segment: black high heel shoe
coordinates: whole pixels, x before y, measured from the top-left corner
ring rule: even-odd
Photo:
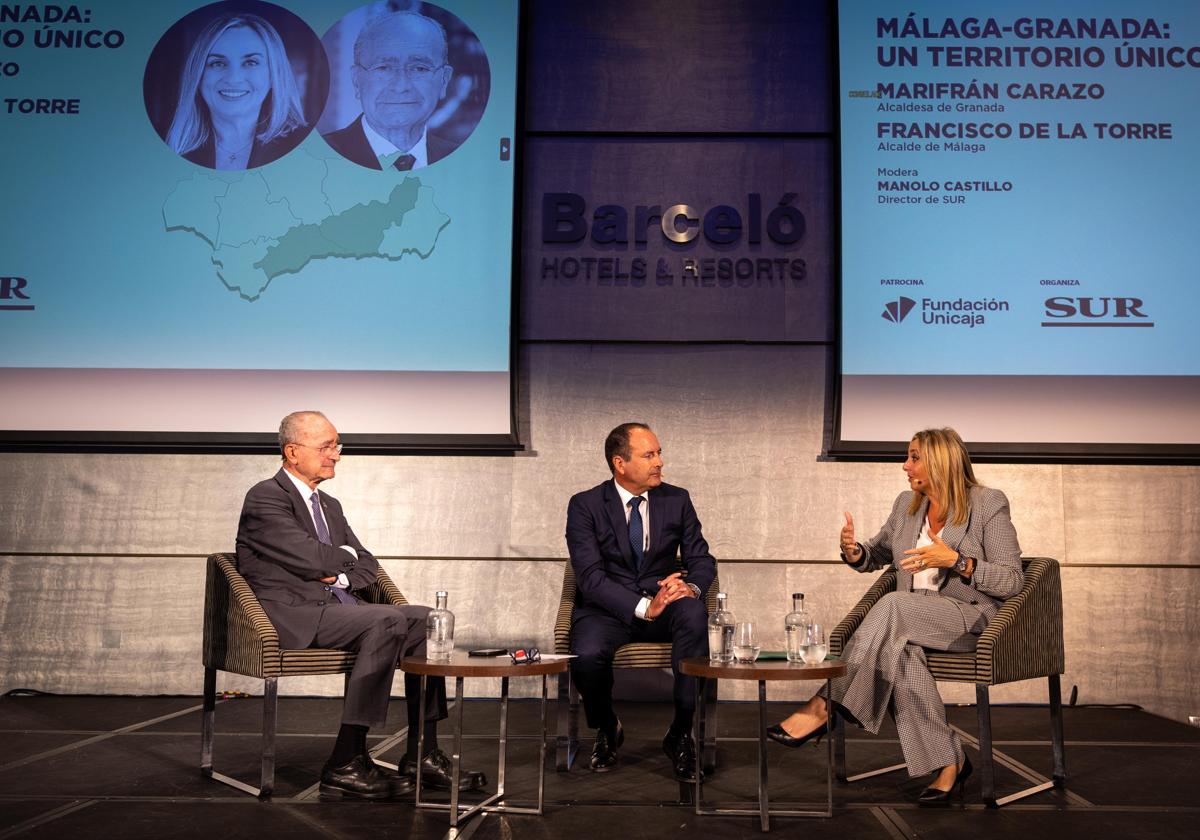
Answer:
[[[922,807],[944,807],[950,804],[950,799],[962,797],[965,783],[972,773],[973,768],[968,757],[964,756],[964,763],[950,789],[945,791],[930,786],[923,791],[918,800],[918,805]]]
[[[811,739],[816,738],[815,745],[819,745],[822,738],[828,731],[827,723],[824,723],[806,735],[798,737],[793,736],[786,732],[781,725],[774,725],[767,727],[765,731],[768,737],[784,746],[791,748],[797,748],[802,746]]]

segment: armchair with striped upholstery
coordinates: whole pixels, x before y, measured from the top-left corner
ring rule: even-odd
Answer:
[[[975,651],[963,652],[925,651],[928,666],[935,680],[975,683],[979,727],[980,771],[983,799],[989,807],[999,807],[1050,788],[1062,788],[1066,778],[1061,699],[1060,675],[1064,672],[1063,612],[1059,564],[1055,559],[1038,557],[1021,559],[1026,582],[1018,594],[1005,601],[980,636]],[[1053,781],[1036,785],[997,800],[995,793],[989,690],[989,686],[1037,678],[1047,678],[1053,755]],[[829,641],[831,654],[839,655],[872,606],[885,594],[896,589],[896,570],[885,570],[849,614],[832,631]],[[840,781],[855,781],[905,768],[904,763],[846,778],[845,771],[844,725],[839,719],[834,734],[836,772]]]
[[[357,655],[348,651],[313,648],[301,650],[281,649],[277,633],[248,583],[237,570],[235,553],[218,553],[208,556],[203,642],[204,685],[202,727],[202,774],[260,798],[268,798],[273,790],[278,681],[279,677],[342,674],[349,676]],[[256,788],[213,770],[213,748],[215,735],[216,677],[218,670],[264,680],[260,787]],[[400,605],[408,603],[381,567],[376,582],[354,593],[367,602]]]
[[[578,723],[580,698],[568,672],[559,676],[557,713],[556,765],[559,772],[568,772],[575,759],[579,745]],[[626,669],[671,668],[671,644],[662,642],[636,642],[620,646],[616,652],[613,663],[613,669]],[[554,633],[556,655],[569,654],[571,626],[576,593],[576,584],[572,566],[569,560],[565,563],[564,580]],[[700,746],[702,765],[706,771],[711,770],[716,762],[715,741],[717,722],[716,681],[708,681],[704,690],[705,722],[704,744]],[[719,590],[719,576],[715,576],[706,593],[706,611],[710,616],[716,609],[716,596]]]

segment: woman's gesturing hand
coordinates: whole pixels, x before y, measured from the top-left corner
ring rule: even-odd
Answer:
[[[842,553],[849,561],[857,563],[861,559],[862,551],[858,546],[855,537],[854,524],[852,516],[847,510],[844,514],[846,523],[840,531],[840,548]]]

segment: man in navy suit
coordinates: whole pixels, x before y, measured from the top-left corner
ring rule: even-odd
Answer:
[[[662,449],[653,431],[644,423],[625,423],[610,431],[605,443],[605,458],[614,478],[572,497],[567,512],[566,539],[577,586],[571,633],[571,673],[583,699],[588,726],[598,730],[589,766],[597,773],[613,769],[624,735],[612,703],[612,662],[617,647],[630,642],[671,642],[674,674],[674,717],[662,745],[680,781],[693,781],[697,770],[691,729],[695,708],[695,679],[679,674],[679,662],[685,658],[707,654],[705,592],[715,578],[715,562],[701,531],[701,526],[687,491],[662,482]]]
[[[450,759],[436,746],[437,721],[447,716],[444,679],[429,679],[425,721],[419,720],[419,677],[405,673],[405,692],[408,711],[408,749],[396,777],[373,763],[365,745],[369,727],[384,726],[395,668],[401,657],[425,654],[425,622],[429,607],[365,603],[353,593],[376,582],[379,562],[357,539],[335,498],[317,489],[320,483],[333,477],[343,449],[336,429],[321,412],[303,411],[290,414],[280,423],[279,438],[283,466],[272,478],[259,482],[247,492],[240,519],[236,543],[239,571],[247,580],[278,633],[282,649],[327,648],[355,651],[357,657],[346,687],[341,725],[332,754],[321,772],[321,795],[381,800],[412,791],[418,767],[425,787],[448,790],[452,779]],[[462,788],[478,788],[487,783],[481,772],[462,773]],[[425,754],[418,761],[416,740],[423,726],[425,733]]]
[[[346,158],[364,167],[382,170],[383,162],[400,170],[419,169],[445,157],[457,147],[456,143],[427,130],[427,124],[438,104],[445,97],[454,69],[449,65],[445,31],[441,25],[431,18],[412,12],[393,12],[373,18],[363,27],[354,45],[353,85],[363,113],[346,127],[322,135],[332,148]]]

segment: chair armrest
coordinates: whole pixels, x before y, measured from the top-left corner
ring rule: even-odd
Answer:
[[[208,556],[204,621],[203,658],[205,666],[232,673],[262,678],[279,676],[281,669],[278,634],[249,585],[236,569],[236,556],[229,553],[218,553]]]
[[[565,563],[564,579],[554,631],[555,653],[561,655],[570,654],[570,635],[576,589],[575,579],[570,561]]]
[[[397,605],[405,605],[409,603],[384,570],[380,565],[376,581],[368,586],[355,591],[356,595],[369,603]]]
[[[883,572],[855,606],[830,633],[829,640],[830,654],[841,656],[844,646],[861,623],[871,608],[887,593],[896,590],[896,569],[890,568]]]
[[[1062,597],[1059,564],[1053,558],[1030,558],[1023,560],[1025,583],[1018,594],[1005,601],[980,636],[977,646],[976,683],[992,685],[1064,673],[1065,667]]]

